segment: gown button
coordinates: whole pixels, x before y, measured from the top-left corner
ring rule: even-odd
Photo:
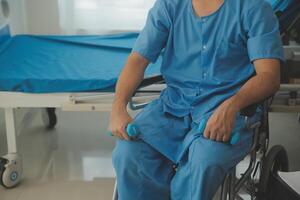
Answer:
[[[173,165],[173,169],[176,173],[178,170],[178,166],[177,165]]]

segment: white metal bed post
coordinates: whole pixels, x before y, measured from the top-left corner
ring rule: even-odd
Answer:
[[[16,130],[15,121],[14,108],[5,108],[5,112],[6,128],[7,142],[8,154],[13,153],[17,153],[17,145],[16,140],[17,142],[16,135]]]
[[[0,168],[1,169],[0,174],[1,181],[0,182],[2,185],[8,188],[11,188],[15,186],[19,183],[22,176],[22,159],[17,153],[17,139],[15,121],[14,108],[12,107],[6,107],[5,110],[6,131],[7,139],[7,144],[8,154],[0,159],[2,160]]]

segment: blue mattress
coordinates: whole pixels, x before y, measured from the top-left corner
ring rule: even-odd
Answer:
[[[99,91],[112,91],[123,66],[138,35],[137,33],[108,36],[42,36],[20,35],[9,38],[2,33],[0,49],[0,91],[14,91],[32,93],[74,92]],[[160,69],[161,57],[156,63],[149,66],[146,72],[146,76],[150,76],[160,74]]]

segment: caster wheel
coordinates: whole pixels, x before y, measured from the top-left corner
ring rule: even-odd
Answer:
[[[12,188],[14,187],[20,182],[22,174],[22,162],[20,157],[15,154],[10,154],[2,158],[0,158],[0,184],[2,185],[6,188]]]
[[[42,119],[48,130],[49,129],[53,129],[57,123],[57,119],[55,111],[55,108],[45,108],[47,109],[43,110],[42,115]]]
[[[258,190],[259,196],[263,197],[264,198],[269,195],[271,191],[270,184],[271,176],[279,171],[287,172],[288,170],[288,158],[287,153],[283,147],[279,145],[275,145],[277,146],[272,147],[265,158],[262,162],[262,166]]]

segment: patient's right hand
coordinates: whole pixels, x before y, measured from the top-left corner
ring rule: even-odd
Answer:
[[[126,132],[126,128],[129,123],[133,121],[133,120],[126,110],[126,107],[118,105],[119,104],[114,104],[112,108],[112,112],[111,112],[109,125],[108,130],[115,136],[121,138],[119,139],[131,140]]]

